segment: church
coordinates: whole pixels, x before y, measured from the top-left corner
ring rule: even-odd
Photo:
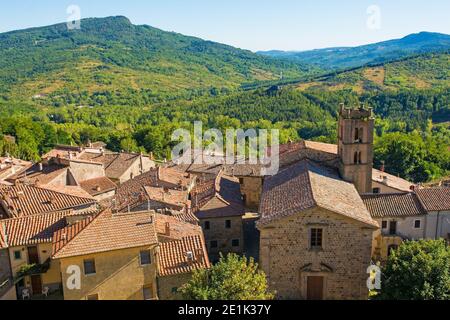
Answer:
[[[373,135],[374,121],[372,110],[363,108],[349,109],[341,106],[339,114],[338,139],[338,146],[305,141],[280,147],[280,162],[282,167],[277,175],[264,178],[259,208],[260,218],[258,225],[260,232],[260,265],[267,275],[270,288],[276,292],[278,299],[307,299],[311,300],[358,299],[367,299],[368,291],[366,283],[369,276],[366,272],[371,263],[372,235],[379,227],[378,223],[372,218],[363,201],[360,194],[372,192],[373,158]]]

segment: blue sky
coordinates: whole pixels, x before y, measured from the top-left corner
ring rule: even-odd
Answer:
[[[423,31],[440,32],[450,34],[450,1],[446,0],[368,0],[196,0],[130,0],[126,1],[108,0],[19,0],[15,1],[3,1],[0,5],[0,32],[52,24],[66,21],[68,15],[65,11],[69,5],[74,4],[80,6],[82,18],[118,15],[125,15],[135,24],[146,24],[169,31],[174,31],[255,51],[275,49],[286,50],[303,50],[336,46],[353,46],[402,37],[408,34]],[[373,10],[371,14],[366,13],[371,5],[376,5],[380,13],[379,20]],[[367,20],[380,22],[377,28],[368,28]]]

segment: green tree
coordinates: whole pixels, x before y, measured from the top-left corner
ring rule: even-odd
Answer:
[[[249,260],[245,257],[241,257],[235,254],[230,254],[226,257],[222,256],[219,262],[210,269],[204,269],[195,271],[192,278],[186,285],[180,289],[185,299],[192,300],[268,300],[273,299],[273,294],[269,292],[265,274],[260,270],[258,270],[258,265],[252,258]]]
[[[382,288],[379,298],[387,300],[441,300],[450,299],[450,247],[446,244],[444,240],[423,240],[419,241],[411,241],[403,243],[397,250],[393,250],[385,266],[382,271],[383,275]]]

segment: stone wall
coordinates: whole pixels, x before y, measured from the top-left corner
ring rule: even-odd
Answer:
[[[270,289],[276,291],[278,299],[307,299],[307,276],[324,276],[324,299],[332,300],[337,299],[367,299],[368,293],[366,282],[368,277],[366,273],[371,261],[371,250],[373,229],[363,224],[320,208],[315,208],[289,217],[283,218],[268,225],[259,227],[261,232],[260,249],[260,265],[267,275]],[[318,251],[309,247],[309,233],[311,228],[324,228],[323,249]]]
[[[218,260],[221,253],[225,255],[229,253],[235,253],[242,254],[244,246],[243,231],[243,223],[242,216],[237,217],[229,217],[217,218],[201,219],[200,224],[203,230],[210,260],[213,262]],[[217,248],[211,248],[211,242],[216,240],[218,244]],[[226,221],[231,220],[231,229],[226,229]],[[239,246],[232,246],[232,240],[239,240]],[[205,229],[205,224],[208,221],[210,225],[210,230]]]

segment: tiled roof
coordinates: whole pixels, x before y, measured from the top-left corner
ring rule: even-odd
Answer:
[[[105,171],[107,176],[112,179],[119,179],[133,164],[140,156],[139,154],[127,153],[106,153],[84,152],[76,158],[80,160],[95,162],[104,164]]]
[[[376,169],[373,169],[372,178],[372,180],[385,185],[392,188],[402,191],[410,192],[413,191],[411,187],[416,186],[412,183],[406,180],[401,178]]]
[[[343,181],[335,170],[324,167],[308,160],[303,160],[281,171],[276,175],[271,177],[267,177],[264,184],[260,208],[261,217],[260,224],[263,225],[317,206],[331,211],[374,227],[379,226],[371,217],[356,189],[353,184]]]
[[[181,221],[177,218],[151,212],[141,212],[122,214],[114,214],[108,209],[95,217],[86,219],[55,232],[53,240],[52,258],[57,259],[103,252],[159,244],[160,248],[158,259],[158,275],[165,276],[187,273],[199,268],[208,268],[210,264],[208,258],[201,227]],[[194,257],[192,263],[188,258],[187,252],[192,252]]]
[[[191,236],[189,237],[185,237],[180,240],[161,243],[158,264],[158,272],[159,276],[169,276],[179,274],[189,273],[196,269],[209,268],[210,264],[204,242],[202,236]],[[191,262],[188,258],[188,252],[194,256]]]
[[[70,194],[35,186],[22,184],[18,184],[14,186],[0,186],[0,192],[2,199],[10,214],[14,217],[20,217],[35,214],[65,210],[84,206],[93,205],[97,202],[90,197],[81,197],[76,195]]]
[[[218,180],[218,187],[215,194],[205,204],[201,206],[200,210],[195,215],[200,219],[219,217],[226,217],[243,216],[245,213],[245,208],[240,190],[239,182],[234,178],[221,175]]]
[[[139,202],[141,197],[145,197],[145,193],[144,186],[150,186],[155,185],[157,180],[157,174],[155,170],[151,170],[145,173],[125,182],[119,186],[116,192],[115,201],[115,205],[118,210],[121,210],[129,205],[132,206]]]
[[[171,216],[162,214],[154,214],[156,232],[160,238],[160,239],[165,240],[167,239],[178,240],[182,239],[183,237],[203,235],[201,227],[197,225],[186,222],[181,220],[175,216]],[[167,234],[167,228],[168,224],[170,227],[170,234]]]
[[[62,211],[53,213],[34,215],[25,217],[0,220],[0,239],[0,248],[31,245],[42,243],[51,243],[53,233],[60,229],[64,228],[66,225],[66,221],[65,217],[69,216],[73,213],[70,211]]]
[[[84,222],[85,225],[79,225],[76,227],[61,230],[55,235],[53,257],[55,259],[110,251],[156,244],[158,240],[155,233],[155,227],[153,221],[153,214],[146,212],[127,214],[113,214],[109,209],[100,214],[90,222]],[[62,240],[66,237],[71,237],[68,241]]]
[[[45,165],[42,164],[42,171],[40,168],[40,164],[34,164],[26,170],[14,176],[10,177],[11,181],[17,180],[26,183],[42,185],[46,185],[50,183],[62,175],[66,174],[68,168],[67,166],[55,164]]]
[[[373,218],[394,217],[402,217],[424,215],[427,213],[421,204],[416,194],[407,192],[406,193],[380,194],[370,194],[362,195],[362,198],[368,210]]]
[[[419,189],[416,191],[419,198],[422,203],[427,211],[450,211],[450,187],[437,187],[439,188]]]
[[[84,181],[80,182],[80,186],[87,192],[92,196],[94,196],[105,193],[109,192],[116,189],[117,187],[115,183],[108,178],[106,177],[99,177],[101,178],[97,178]]]
[[[158,178],[158,182],[165,183],[167,183],[175,186],[186,187],[190,185],[194,181],[195,177],[192,175],[188,173],[184,173],[179,171],[172,168],[167,168],[159,167],[157,168]]]
[[[170,189],[166,189],[162,187],[157,187],[145,186],[144,188],[149,200],[155,201],[178,207],[181,209],[185,207],[190,207],[190,202],[188,199],[188,195],[187,191],[183,191]]]

